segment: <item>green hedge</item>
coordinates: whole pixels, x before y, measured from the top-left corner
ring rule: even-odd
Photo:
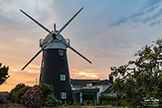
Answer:
[[[100,98],[100,101],[117,101],[117,97],[115,96],[106,96],[102,95],[98,98]]]
[[[113,96],[107,96],[101,95],[99,98],[101,106],[102,105],[109,105],[116,106],[117,104],[117,97]]]

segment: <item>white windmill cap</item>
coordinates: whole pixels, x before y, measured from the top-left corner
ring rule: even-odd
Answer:
[[[67,48],[64,44],[57,39],[55,39],[44,49],[65,49],[66,51]],[[43,41],[43,45],[47,43],[47,42],[52,38],[54,37],[50,34],[48,34]],[[58,35],[57,36],[65,41],[66,41],[62,35],[60,34]]]

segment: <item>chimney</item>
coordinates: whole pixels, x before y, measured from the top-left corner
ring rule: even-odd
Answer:
[[[113,84],[113,76],[109,75],[109,82]]]

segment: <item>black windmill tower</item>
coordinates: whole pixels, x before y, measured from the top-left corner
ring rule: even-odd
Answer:
[[[65,39],[61,34],[60,34],[65,27],[72,21],[83,8],[83,7],[64,25],[58,32],[56,29],[56,24],[54,24],[54,31],[50,31],[45,27],[37,21],[22,10],[19,10],[27,16],[32,20],[46,31],[49,33],[45,38],[40,40],[40,46],[41,48],[36,54],[22,69],[22,70],[29,64],[43,51],[42,57],[41,70],[39,83],[44,83],[53,85],[55,97],[59,100],[65,101],[73,101],[71,86],[70,79],[68,64],[67,60],[67,56],[66,52],[67,48],[69,48],[90,63],[92,62],[90,61],[70,46],[70,41]]]

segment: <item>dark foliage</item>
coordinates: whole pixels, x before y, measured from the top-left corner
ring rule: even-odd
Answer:
[[[55,98],[53,94],[49,95],[48,94],[45,100],[45,106],[52,107],[57,106],[58,103],[56,98]]]
[[[53,86],[52,85],[48,85],[48,84],[43,83],[39,85],[38,85],[43,92],[43,97],[45,98],[49,95],[53,94],[54,92]]]
[[[2,63],[0,63],[0,85],[4,83],[7,79],[9,77],[8,73],[9,67],[3,66],[2,68]]]
[[[117,101],[117,97],[115,96],[106,96],[102,95],[98,98],[100,98],[100,101]]]
[[[154,44],[147,46],[147,45],[136,53],[135,56],[138,58],[135,60],[130,60],[127,64],[117,67],[111,67],[112,72],[111,75],[112,75],[116,78],[113,87],[112,86],[113,91],[117,93],[117,97],[119,102],[123,105],[125,105],[131,107],[141,106],[142,105],[141,103],[145,97],[149,98],[153,97],[160,100],[159,102],[161,105],[162,101],[162,68],[161,70],[162,64],[162,39],[158,39],[157,41],[153,41]]]
[[[9,99],[10,97],[11,102],[16,102],[16,95],[18,90],[26,86],[24,85],[26,84],[21,83],[19,84],[17,84],[16,87],[15,87],[11,90],[9,94]]]
[[[16,92],[15,97],[16,95],[16,102],[19,103],[20,103],[21,98],[26,92],[29,88],[32,88],[29,86],[25,86],[21,88]]]

